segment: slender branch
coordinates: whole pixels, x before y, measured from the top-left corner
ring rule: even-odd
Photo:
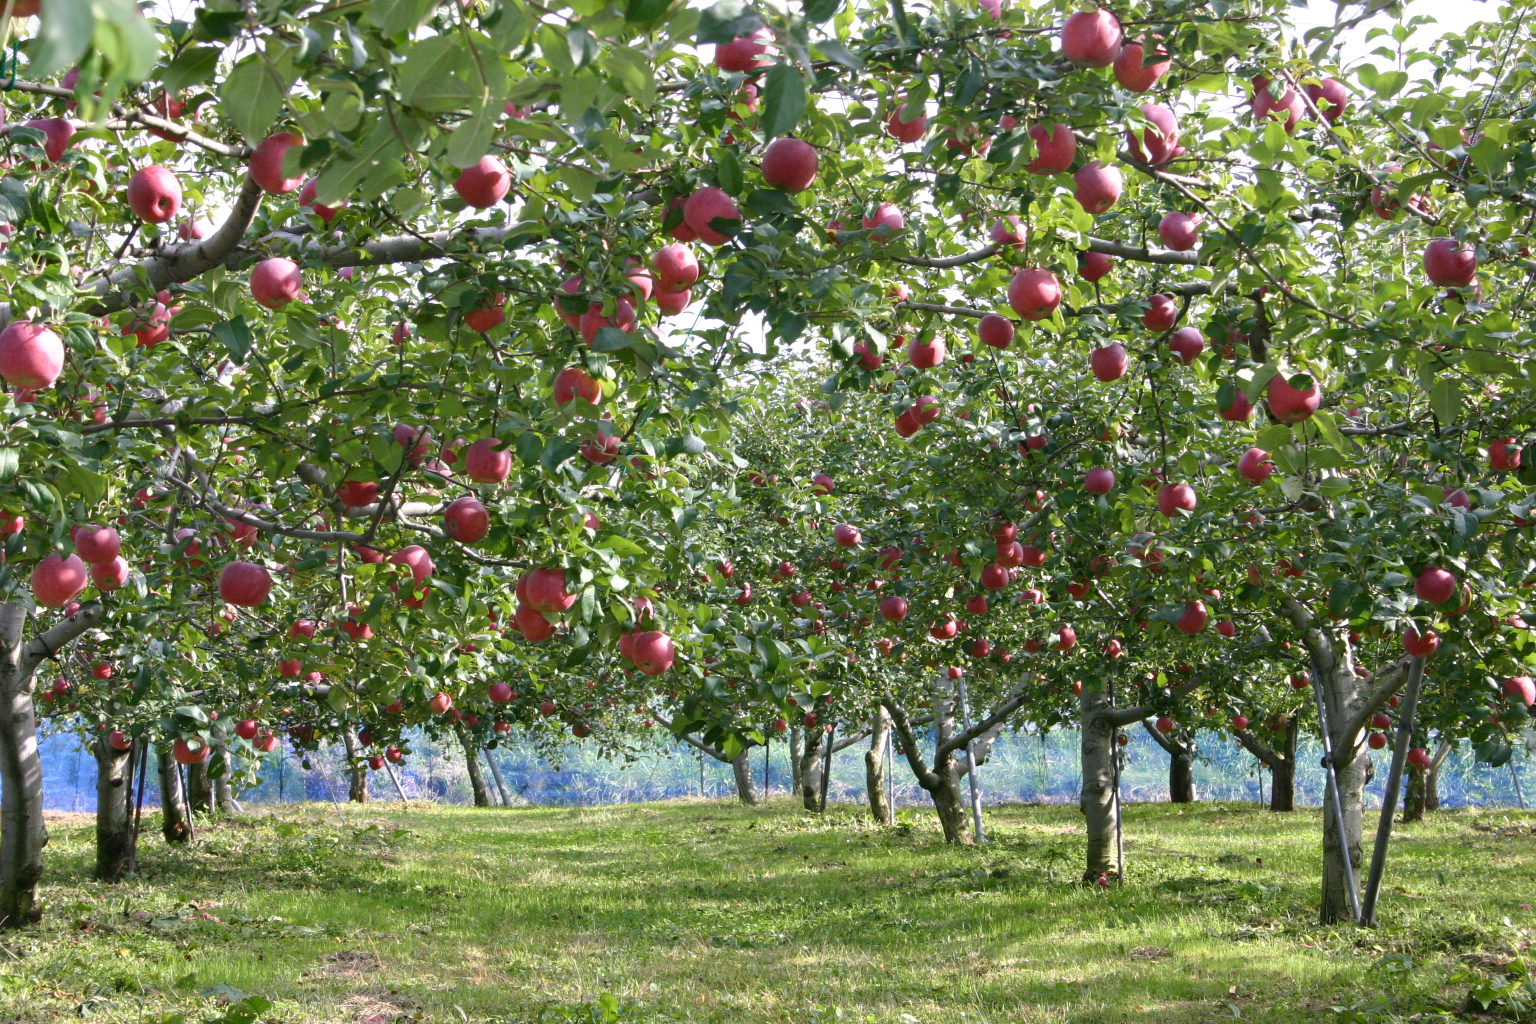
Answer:
[[[18,677],[25,681],[45,659],[56,656],[59,651],[88,630],[96,626],[105,618],[106,608],[99,603],[93,603],[82,607],[73,614],[59,622],[31,640],[22,651],[18,667]]]

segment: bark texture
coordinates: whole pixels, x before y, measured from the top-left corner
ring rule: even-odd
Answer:
[[[889,712],[882,706],[875,709],[869,750],[865,753],[866,787],[872,817],[879,824],[889,825],[894,823],[894,810],[887,798],[884,755],[891,728]]]
[[[1441,805],[1438,789],[1438,773],[1452,748],[1450,743],[1442,741],[1432,758],[1430,766],[1424,772],[1424,787],[1425,791],[1424,806],[1426,812],[1434,812],[1439,810]]]
[[[190,842],[193,837],[193,828],[186,811],[186,799],[178,766],[167,743],[158,752],[158,772],[162,814],[162,833],[167,843],[177,844]]]
[[[97,771],[96,850],[95,879],[107,882],[117,882],[131,870],[134,852],[132,767],[139,748],[135,746],[126,751],[120,751],[110,745],[105,735],[100,735],[92,745]]]
[[[803,729],[803,745],[799,763],[799,790],[801,794],[803,807],[807,810],[816,811],[820,809],[821,778],[825,760],[826,735],[824,727],[819,725]]]
[[[1116,791],[1116,721],[1107,691],[1085,688],[1079,696],[1080,731],[1080,757],[1082,778],[1079,808],[1085,819],[1087,836],[1083,881],[1092,883],[1101,878],[1118,878],[1122,870],[1116,838],[1120,809]]]
[[[791,774],[791,792],[796,793],[801,792],[801,760],[803,753],[803,741],[800,727],[792,727],[788,730],[789,738]]]
[[[1171,803],[1194,803],[1197,799],[1193,771],[1194,760],[1196,752],[1194,731],[1176,727],[1171,734],[1165,734],[1144,719],[1143,724],[1147,733],[1169,754],[1169,790]]]
[[[759,802],[752,774],[749,757],[749,750],[744,750],[731,761],[735,785],[738,799],[743,805],[754,806]]]
[[[468,729],[461,722],[455,727],[465,755],[466,767],[473,794],[474,807],[490,807],[491,802],[480,764],[478,748]]]
[[[1273,812],[1289,812],[1294,810],[1295,761],[1300,727],[1299,722],[1300,708],[1286,715],[1286,726],[1281,735],[1281,749],[1277,750],[1268,745],[1251,730],[1242,730],[1234,734],[1241,744],[1271,771],[1271,792],[1269,809]]]
[[[215,745],[213,754],[214,772],[214,799],[216,812],[223,817],[238,813],[238,808],[231,779],[233,768],[227,745],[220,743]]]
[[[188,766],[186,772],[188,801],[193,812],[203,814],[211,814],[213,807],[212,785],[209,775],[211,756],[210,759]]]
[[[350,728],[342,732],[349,765],[349,789],[348,794],[349,802],[366,803],[368,798],[367,777],[367,767],[364,761],[360,744],[356,735]],[[475,760],[476,752],[472,746],[466,746],[466,758],[471,761]]]

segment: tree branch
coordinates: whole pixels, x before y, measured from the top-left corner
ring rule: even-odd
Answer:
[[[29,678],[43,660],[57,656],[58,652],[81,635],[105,619],[106,608],[98,602],[82,607],[72,615],[57,623],[30,641],[22,651],[18,666],[19,679]]]
[[[879,701],[890,714],[895,727],[902,738],[901,745],[909,766],[922,787],[930,790],[941,782],[938,775],[929,768],[920,755],[918,748],[918,739],[904,708],[887,694]]]

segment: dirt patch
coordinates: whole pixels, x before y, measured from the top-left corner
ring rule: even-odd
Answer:
[[[365,974],[377,972],[383,968],[377,955],[372,952],[357,950],[341,950],[321,957],[322,971],[327,975],[338,978],[359,977]]]
[[[94,824],[96,814],[89,812],[43,811],[44,823],[62,826],[82,826]]]
[[[1159,962],[1168,958],[1172,955],[1170,950],[1164,947],[1150,946],[1141,946],[1131,950],[1128,955],[1133,960],[1148,962]]]
[[[411,1015],[414,1008],[412,1003],[403,996],[380,987],[371,987],[359,990],[342,1002],[334,1013],[328,1017],[326,1024],[386,1024]]]

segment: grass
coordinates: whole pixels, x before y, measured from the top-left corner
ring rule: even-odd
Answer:
[[[382,804],[341,810],[327,804],[267,808],[205,829],[192,849],[168,850],[146,824],[141,876],[117,887],[90,881],[92,825],[84,814],[53,821],[46,882],[50,913],[40,928],[0,937],[0,1020],[21,1022],[202,1020],[224,1017],[219,1005],[248,994],[270,1001],[258,1021],[375,1024],[401,1019],[455,1021],[923,1022],[1121,1024],[1209,1021],[1388,1020],[1458,1006],[1471,984],[1501,977],[1501,965],[1528,949],[1536,922],[1536,814],[1449,812],[1398,830],[1376,931],[1316,926],[1317,812],[1277,815],[1239,804],[1128,807],[1126,887],[1108,892],[1073,885],[1081,855],[1081,821],[1072,807],[1003,807],[988,815],[989,845],[979,849],[945,847],[931,815],[905,811],[897,827],[877,828],[850,806],[817,819],[780,800],[758,810],[699,800],[599,808],[470,809]]]

